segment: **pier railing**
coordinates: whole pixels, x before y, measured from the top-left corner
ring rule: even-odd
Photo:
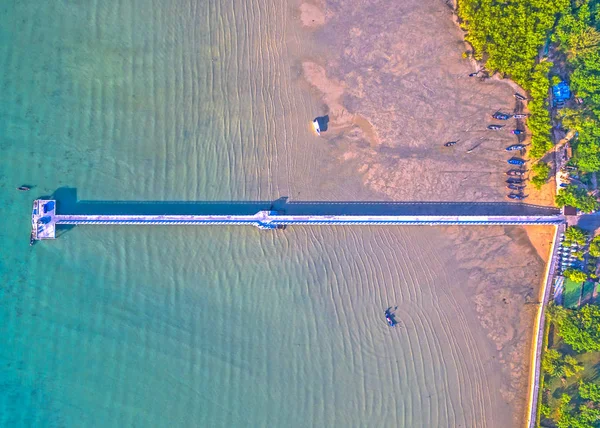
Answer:
[[[279,229],[286,226],[301,225],[369,226],[402,225],[410,226],[417,225],[429,225],[433,226],[448,225],[556,225],[564,223],[564,217],[553,210],[541,210],[537,215],[493,215],[493,204],[489,204],[491,215],[410,215],[394,215],[378,214],[352,215],[337,214],[333,215],[321,214],[316,215],[298,214],[290,215],[280,211],[260,211],[252,215],[239,214],[223,215],[138,215],[75,214],[56,214],[56,200],[35,200],[32,215],[32,239],[54,239],[56,228],[62,225],[250,225],[265,229]],[[432,212],[436,205],[432,204]]]

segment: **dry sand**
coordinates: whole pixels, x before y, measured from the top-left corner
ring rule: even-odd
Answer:
[[[306,2],[300,7],[302,23],[328,51],[340,53],[323,58],[316,54],[302,62],[302,75],[322,103],[322,114],[330,115],[330,129],[322,135],[322,141],[329,146],[331,159],[342,169],[352,168],[361,175],[364,185],[387,199],[402,201],[506,201],[506,160],[510,157],[504,148],[518,141],[507,131],[515,126],[514,121],[498,122],[490,116],[496,111],[512,112],[515,107],[515,83],[495,78],[485,80],[468,76],[474,65],[461,57],[465,49],[461,31],[455,24],[450,6],[440,0],[406,0],[402,2],[349,0],[330,0],[326,2]],[[501,379],[496,382],[513,413],[515,426],[523,423],[526,409],[533,322],[537,308],[536,304],[553,233],[552,227],[492,228],[447,228],[450,239],[449,251],[456,252],[458,266],[468,272],[468,283],[461,285],[476,310],[477,319],[495,345],[502,368]],[[550,184],[539,192],[529,188],[529,203],[550,205],[555,191]],[[495,132],[485,129],[491,123],[505,124],[507,129]],[[446,141],[459,141],[454,148],[442,147]]]
[[[383,1],[332,0],[324,4],[304,3],[301,7],[302,22],[316,32],[315,37],[332,52],[341,52],[339,56],[325,58],[319,57],[307,59],[302,64],[303,75],[323,102],[323,114],[329,114],[331,129],[322,137],[331,147],[331,154],[341,162],[350,162],[361,173],[365,185],[395,200],[431,200],[494,201],[505,200],[507,160],[510,156],[504,148],[518,141],[508,130],[515,126],[514,121],[502,122],[507,129],[495,132],[486,129],[487,124],[498,123],[490,115],[498,110],[510,112],[515,108],[515,84],[505,80],[472,78],[473,64],[461,57],[465,49],[460,29],[453,22],[451,9],[442,1],[431,0],[425,1],[411,0],[399,3]],[[528,203],[550,203],[553,192],[548,185],[541,194],[533,190]],[[442,147],[446,141],[459,141],[454,148]]]

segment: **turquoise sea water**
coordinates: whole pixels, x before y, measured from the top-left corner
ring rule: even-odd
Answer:
[[[1,182],[0,331],[4,340],[0,352],[0,426],[165,426],[491,426],[512,416],[494,387],[488,360],[493,351],[482,330],[468,328],[474,312],[456,285],[464,281],[437,230],[374,228],[291,228],[280,234],[239,227],[79,227],[63,232],[58,240],[28,247],[30,200],[66,188],[75,189],[79,201],[192,201],[273,200],[285,195],[296,200],[360,200],[377,198],[362,187],[360,177],[329,159],[328,150],[310,131],[310,119],[323,108],[299,76],[299,57],[311,54],[310,39],[297,24],[297,3],[271,0],[245,1],[93,1],[9,1],[0,17],[1,102],[0,107]],[[407,328],[390,330],[382,319],[383,308],[398,305],[398,315]],[[27,194],[13,190],[21,184],[36,186]]]

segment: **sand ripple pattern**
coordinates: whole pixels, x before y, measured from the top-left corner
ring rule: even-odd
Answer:
[[[29,200],[15,194],[13,183],[0,186],[3,218],[15,228],[0,230],[4,250],[0,259],[0,334],[6,339],[0,358],[3,365],[0,426],[293,426],[403,426],[407,427],[508,426],[512,414],[501,398],[494,350],[463,286],[469,279],[450,254],[450,243],[441,230],[416,228],[293,227],[282,233],[267,233],[245,227],[78,227],[65,232],[56,242],[37,246],[33,251],[27,246]],[[41,196],[64,186],[75,187],[78,199],[107,201],[222,200],[270,200],[285,196],[298,200],[373,200],[352,166],[343,170],[328,158],[328,145],[310,133],[309,122],[323,108],[300,78],[299,57],[314,52],[297,19],[299,3],[268,0],[238,1],[94,1],[88,2],[12,2],[0,21],[3,102],[0,108],[4,183],[32,182]],[[388,328],[383,317],[384,308],[397,305],[398,328]]]

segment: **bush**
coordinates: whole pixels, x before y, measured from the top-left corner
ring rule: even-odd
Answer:
[[[546,404],[542,403],[540,407],[540,413],[542,417],[549,418],[551,415],[552,411],[550,407]]]

